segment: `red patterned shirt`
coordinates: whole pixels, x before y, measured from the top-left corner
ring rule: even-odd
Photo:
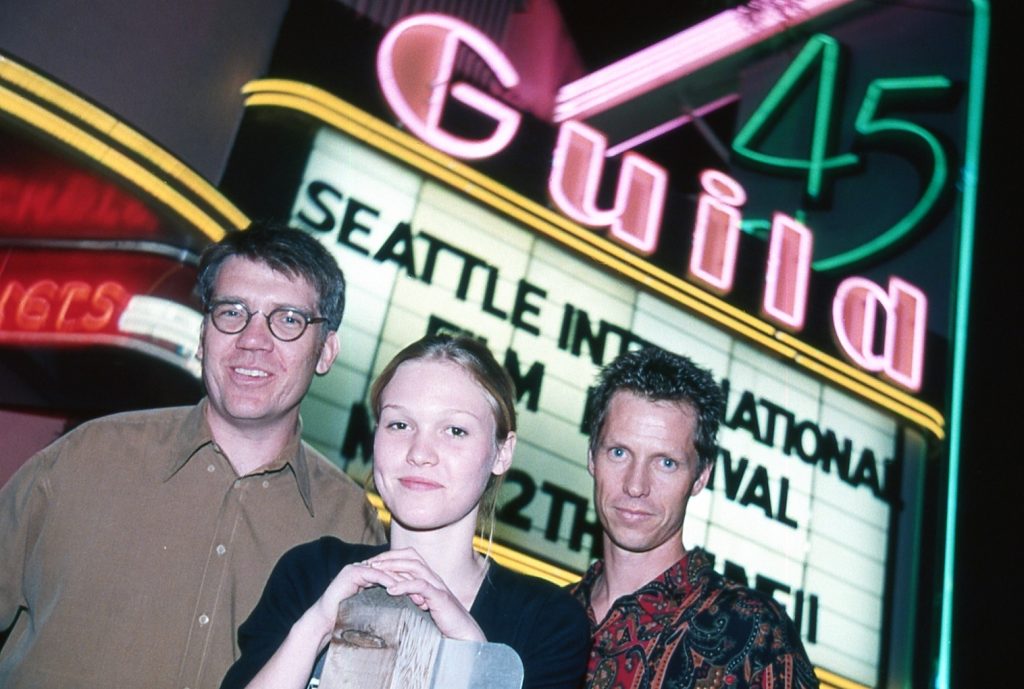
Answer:
[[[587,689],[748,689],[817,689],[818,683],[794,625],[780,605],[769,597],[715,573],[705,552],[695,548],[665,572],[630,595],[618,598],[601,624],[597,624],[590,602],[591,590],[604,569],[603,561],[595,562],[572,592],[588,611],[594,637],[587,674]]]

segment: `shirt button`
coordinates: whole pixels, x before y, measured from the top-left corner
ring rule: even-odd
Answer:
[[[211,465],[208,465],[207,470],[208,472],[212,473],[215,471],[215,467],[213,464],[209,464]]]
[[[268,488],[269,486],[269,482],[268,480],[264,480],[262,483],[262,485],[264,488]]]
[[[220,544],[216,546],[216,551],[217,555],[222,556],[226,553],[226,549],[224,545]]]
[[[198,619],[200,626],[204,626],[208,624],[210,620],[209,617],[205,614],[201,614]]]

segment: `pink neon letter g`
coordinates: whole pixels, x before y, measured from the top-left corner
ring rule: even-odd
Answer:
[[[381,42],[377,57],[378,78],[385,98],[396,115],[410,131],[427,143],[455,157],[466,159],[478,159],[490,156],[502,150],[516,134],[521,118],[518,112],[465,82],[451,82],[457,50],[463,44],[475,52],[492,71],[500,84],[507,89],[519,84],[518,74],[506,57],[490,39],[468,24],[442,14],[421,14],[411,16],[394,25]],[[496,121],[497,125],[493,133],[485,139],[466,139],[441,129],[441,119],[450,86],[452,97]]]

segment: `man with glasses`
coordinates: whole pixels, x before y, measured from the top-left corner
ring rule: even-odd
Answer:
[[[217,687],[236,655],[235,632],[253,608],[275,562],[289,547],[329,534],[354,542],[380,543],[381,529],[360,488],[300,438],[299,406],[315,374],[326,374],[339,352],[337,332],[344,306],[344,279],[332,256],[320,243],[302,231],[258,226],[230,235],[206,251],[200,261],[197,290],[205,310],[198,350],[207,396],[194,407],[125,413],[87,423],[36,454],[0,492],[0,630],[14,625],[0,656],[0,687],[52,687]]]

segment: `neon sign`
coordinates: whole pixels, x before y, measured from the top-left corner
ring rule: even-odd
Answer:
[[[609,227],[611,236],[641,253],[648,254],[654,251],[657,244],[667,183],[667,172],[660,166],[638,154],[628,153],[624,156],[614,204],[611,209],[598,209],[597,196],[607,145],[606,139],[599,131],[575,121],[569,121],[561,127],[555,150],[548,186],[549,192],[558,207],[569,217],[589,227]]]
[[[450,84],[451,96],[493,118],[499,125],[487,138],[470,141],[440,128],[457,49],[463,45],[477,53],[505,89],[518,84],[518,76],[498,47],[472,26],[443,15],[427,14],[406,18],[387,33],[378,52],[377,65],[381,87],[396,116],[416,135],[438,149],[460,158],[482,158],[499,152],[511,143],[521,122],[507,106],[461,82]],[[821,199],[832,176],[861,163],[856,153],[832,155],[828,147],[833,138],[835,93],[840,66],[838,41],[819,34],[810,39],[735,138],[732,147],[739,157],[758,166],[806,175],[805,194],[811,201]],[[642,255],[650,255],[658,246],[669,174],[663,167],[636,152],[624,154],[612,206],[600,208],[598,196],[608,154],[608,139],[601,131],[569,117],[563,109],[548,182],[548,192],[554,205],[566,216],[590,228],[607,228],[611,237]],[[922,386],[927,303],[919,289],[896,277],[890,281],[891,293],[864,278],[856,278],[856,288],[839,289],[833,300],[832,326],[839,348],[852,362],[868,371],[881,373],[897,384],[916,391]],[[812,266],[820,271],[847,266],[905,237],[929,214],[946,182],[946,157],[934,134],[910,122],[877,116],[883,99],[910,92],[941,92],[949,88],[948,79],[926,77],[918,79],[879,79],[872,82],[855,123],[862,141],[901,139],[924,147],[931,155],[933,172],[919,201],[905,217],[866,245],[818,260]],[[688,266],[689,277],[721,295],[731,292],[733,285],[746,192],[738,182],[721,171],[703,172]],[[761,312],[765,318],[788,330],[800,331],[805,324],[812,263],[813,233],[800,219],[777,211],[771,221]],[[792,95],[815,71],[820,72],[808,160],[799,160],[756,150],[762,138],[791,100]],[[626,93],[584,96],[585,78],[559,92],[581,113],[592,111],[602,99],[623,102],[629,94],[654,88],[653,81]],[[881,354],[872,350],[875,317],[885,318],[886,343]],[[814,7],[826,12],[828,2]],[[669,69],[657,79],[676,73]],[[604,93],[605,83],[593,93]]]
[[[74,280],[59,283],[55,280],[44,279],[26,284],[14,279],[0,284],[0,330],[61,333],[93,333],[108,329],[118,313],[124,308],[130,295],[121,283],[110,281],[95,283]]]
[[[178,312],[191,311],[194,270],[173,260],[151,255],[115,252],[8,250],[0,255],[0,342],[61,343],[110,342],[127,335],[153,339],[183,352],[188,348],[198,329],[191,319],[186,323]],[[145,314],[154,312],[153,303],[158,303],[164,316],[154,321]],[[175,328],[187,330],[187,336],[171,332]]]
[[[863,155],[856,153],[833,154],[830,150],[838,117],[836,101],[841,69],[841,52],[839,43],[831,37],[817,34],[809,40],[735,137],[732,150],[742,160],[763,169],[784,174],[802,174],[806,176],[804,191],[809,204],[819,203],[825,195],[829,184],[835,177],[863,164]],[[879,117],[884,102],[942,96],[952,88],[952,83],[943,76],[926,76],[911,78],[875,79],[869,86],[855,120],[856,145],[865,149],[876,147],[896,152],[909,151],[924,155],[923,166],[931,171],[919,198],[905,215],[865,244],[816,260],[813,266],[818,270],[832,270],[854,265],[903,240],[922,227],[923,221],[935,208],[948,181],[949,169],[946,154],[937,137],[925,128],[905,120]],[[817,73],[818,79],[808,157],[801,159],[759,151],[757,147],[773,125],[782,119],[782,113],[792,102],[795,91]]]
[[[152,232],[158,230],[158,218],[140,202],[111,184],[86,173],[59,170],[46,175],[0,174],[0,234],[81,231],[124,232]]]
[[[505,148],[515,135],[522,116],[515,110],[464,82],[452,82],[456,52],[463,43],[475,52],[493,72],[499,83],[507,90],[519,83],[519,76],[507,58],[489,38],[469,25],[448,16],[436,14],[423,14],[410,17],[396,24],[383,39],[378,53],[377,66],[380,85],[389,104],[413,133],[426,142],[461,158],[474,159],[489,157]],[[495,131],[485,139],[471,140],[446,132],[440,125],[449,87],[452,97],[494,120],[497,124]]]

